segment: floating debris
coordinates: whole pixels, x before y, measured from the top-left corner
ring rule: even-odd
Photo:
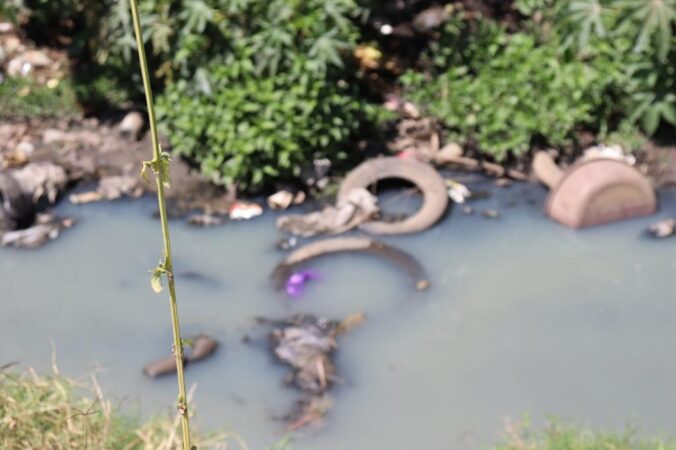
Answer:
[[[319,425],[331,406],[331,401],[327,392],[334,383],[339,381],[333,357],[338,346],[336,337],[363,323],[364,319],[363,313],[357,313],[350,316],[341,322],[310,315],[297,315],[285,320],[272,322],[273,328],[269,335],[273,353],[279,361],[289,366],[292,370],[287,380],[288,384],[293,384],[307,395],[298,402],[294,411],[286,417],[290,430]]]
[[[665,238],[674,235],[675,230],[676,226],[676,220],[672,218],[668,219],[664,219],[650,225],[647,230],[648,234],[656,238]]]
[[[183,361],[186,366],[205,359],[212,355],[218,347],[218,342],[209,336],[202,334],[190,340],[186,340],[187,346],[191,349],[184,357]],[[176,358],[172,355],[149,363],[143,368],[143,372],[147,375],[154,378],[160,376],[176,372]]]
[[[497,210],[493,209],[484,209],[482,212],[482,216],[489,219],[496,219],[500,218],[500,214]]]
[[[467,198],[471,197],[471,193],[469,189],[464,185],[456,181],[451,179],[447,179],[446,181],[449,188],[448,191],[449,198],[450,198],[456,203],[464,203]]]
[[[277,227],[281,230],[295,235],[307,237],[325,233],[338,234],[354,228],[364,223],[372,218],[378,213],[377,198],[364,188],[355,188],[343,198],[339,199],[335,207],[327,206],[323,210],[302,215],[297,214],[282,216],[277,219]]]
[[[302,295],[306,283],[312,280],[318,279],[320,276],[318,272],[311,270],[303,270],[301,271],[295,272],[290,275],[286,283],[285,289],[287,294],[291,297],[296,298]]]
[[[219,225],[223,223],[223,221],[220,217],[210,214],[194,214],[188,217],[187,221],[189,225],[205,227]]]

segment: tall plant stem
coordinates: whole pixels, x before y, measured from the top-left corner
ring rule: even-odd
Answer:
[[[183,450],[191,450],[190,440],[189,419],[183,365],[183,346],[180,331],[173,271],[172,255],[163,182],[169,175],[161,172],[168,170],[168,165],[161,164],[162,155],[160,150],[153,99],[149,76],[147,60],[143,43],[137,1],[130,0],[131,9],[139,59],[145,92],[152,143],[154,168],[156,177],[158,203],[164,246],[164,256],[163,271],[166,275],[170,300],[170,307],[173,335],[173,351],[175,356],[177,372],[179,394],[178,401],[178,409],[181,417]]]

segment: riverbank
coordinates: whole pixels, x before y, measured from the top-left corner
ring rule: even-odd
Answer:
[[[20,372],[10,367],[2,367],[0,371],[0,446],[7,450],[38,448],[154,450],[179,450],[181,446],[179,423],[173,415],[163,414],[146,421],[122,412],[103,394],[94,376],[90,381],[80,382],[55,372],[50,375],[40,375],[31,369]],[[617,431],[601,432],[556,422],[541,430],[534,430],[526,424],[506,422],[500,442],[491,448],[494,450],[672,450],[676,449],[676,441],[665,438],[644,438],[633,428]],[[194,444],[201,449],[250,450],[245,441],[235,433],[213,432],[209,434],[193,433]],[[291,450],[294,446],[286,438],[265,450]]]

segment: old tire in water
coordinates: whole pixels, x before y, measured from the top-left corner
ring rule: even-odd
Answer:
[[[649,181],[636,169],[621,161],[610,159],[595,159],[572,166],[565,174],[557,186],[550,192],[545,207],[548,216],[560,223],[572,228],[580,228],[640,216],[652,214],[656,211],[657,203],[655,192]]]
[[[411,255],[397,248],[380,241],[363,237],[346,237],[320,240],[303,246],[290,254],[276,267],[272,275],[277,289],[282,289],[289,277],[298,266],[316,258],[332,254],[346,252],[361,252],[375,254],[393,262],[409,274],[415,283],[416,289],[423,290],[430,286],[429,280],[422,265]]]
[[[448,193],[446,183],[442,177],[430,165],[415,160],[392,157],[385,157],[366,161],[349,173],[341,185],[338,196],[339,202],[348,196],[349,192],[356,188],[367,188],[378,181],[386,179],[402,179],[412,183],[422,191],[423,201],[421,208],[415,213],[406,219],[396,222],[370,221],[360,226],[364,231],[374,234],[384,235],[403,234],[420,232],[434,225],[445,213],[448,203]]]

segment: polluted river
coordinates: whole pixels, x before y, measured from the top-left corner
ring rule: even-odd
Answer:
[[[482,449],[498,440],[507,423],[528,419],[539,426],[552,416],[587,425],[619,428],[633,424],[650,433],[675,429],[676,395],[672,375],[676,369],[671,343],[676,342],[676,292],[671,282],[676,265],[675,240],[655,241],[642,235],[647,225],[676,211],[676,191],[661,191],[658,215],[575,231],[548,220],[542,212],[546,191],[539,186],[517,183],[503,189],[484,181],[469,187],[490,189],[488,197],[471,202],[472,215],[456,204],[438,225],[421,234],[383,239],[416,257],[428,272],[430,287],[420,293],[401,269],[373,255],[339,254],[309,263],[317,275],[296,299],[276,290],[269,274],[286,254],[276,248],[275,214],[198,230],[179,220],[171,222],[179,306],[185,336],[207,333],[221,343],[213,357],[186,368],[187,385],[194,386],[195,422],[201,429],[224,429],[238,433],[252,449],[264,449],[286,437],[285,416],[299,397],[299,391],[283,383],[290,369],[273,360],[266,334],[255,318],[280,319],[300,312],[338,320],[363,312],[365,321],[339,338],[335,362],[340,380],[330,391],[332,405],[322,429],[291,441],[292,448],[301,450],[414,449]],[[0,317],[0,365],[14,361],[47,372],[53,355],[62,373],[86,379],[94,372],[106,395],[124,410],[148,416],[171,409],[177,386],[174,375],[151,379],[141,371],[145,363],[170,353],[171,333],[167,299],[150,291],[148,270],[157,264],[161,245],[153,198],[75,206],[63,201],[55,212],[77,219],[77,226],[40,250],[0,250],[0,297],[4,303]],[[485,209],[499,210],[500,218],[484,217]]]

